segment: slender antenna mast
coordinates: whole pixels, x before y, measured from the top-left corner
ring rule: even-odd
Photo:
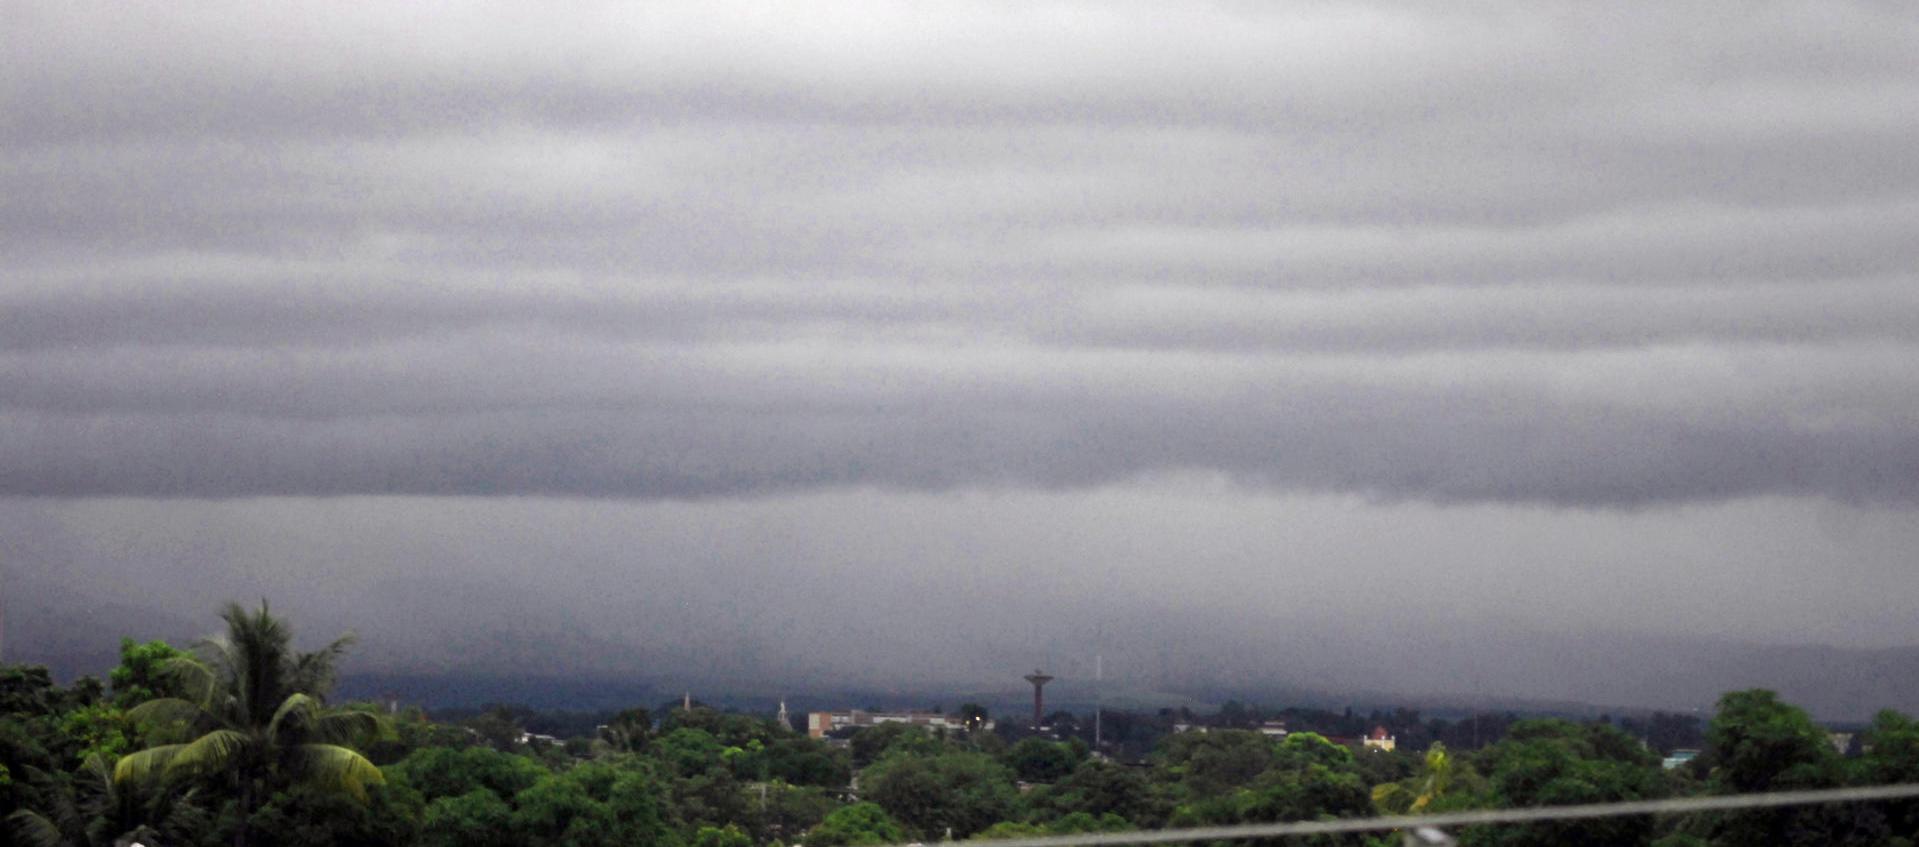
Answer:
[[[1096,697],[1095,716],[1095,732],[1094,751],[1098,752],[1101,748],[1102,736],[1103,690],[1103,667],[1102,656],[1096,652],[1095,661],[1095,693]]]

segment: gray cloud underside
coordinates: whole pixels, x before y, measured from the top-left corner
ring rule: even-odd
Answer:
[[[1808,498],[1760,498],[1629,511],[1361,502],[1356,498],[1287,495],[1187,478],[1091,489],[906,493],[858,488],[700,502],[531,498],[341,498],[0,500],[0,537],[8,539],[10,657],[46,656],[62,643],[97,647],[87,672],[111,663],[117,636],[192,638],[214,626],[208,585],[236,598],[268,597],[313,640],[350,628],[361,634],[351,669],[682,679],[696,691],[765,685],[770,693],[858,682],[889,688],[1012,686],[1037,663],[1067,679],[1090,677],[1099,652],[1108,678],[1128,686],[1289,683],[1328,690],[1522,695],[1665,707],[1705,705],[1725,689],[1766,684],[1815,709],[1848,700],[1844,718],[1916,703],[1898,653],[1753,664],[1725,639],[1878,648],[1913,644],[1911,555],[1919,530],[1906,509],[1857,508]],[[70,621],[123,607],[137,611],[85,628]]]
[[[0,141],[0,495],[508,494],[691,498],[825,487],[1081,486],[1196,469],[1270,487],[1400,498],[1624,506],[1781,493],[1909,504],[1919,493],[1919,312],[1919,19],[1907,6],[1861,2],[1699,10],[1538,5],[1457,13],[1383,2],[1288,11],[1224,4],[1170,15],[1154,5],[913,10],[702,6],[690,11],[585,10],[565,20],[304,7],[153,12],[40,3],[8,5]]]

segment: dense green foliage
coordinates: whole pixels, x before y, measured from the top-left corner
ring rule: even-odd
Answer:
[[[1668,783],[1659,769],[1659,758],[1634,739],[1607,724],[1580,725],[1561,720],[1520,722],[1506,737],[1479,757],[1492,791],[1507,806],[1540,806],[1616,802],[1657,798],[1668,794]],[[1569,821],[1473,830],[1468,843],[1507,845],[1604,845],[1648,843],[1654,833],[1653,821],[1643,816],[1585,821]]]
[[[153,845],[479,845],[729,847],[803,843],[815,847],[1022,837],[1131,829],[1319,819],[1919,781],[1919,722],[1897,712],[1880,713],[1847,758],[1804,712],[1761,690],[1729,693],[1708,725],[1674,715],[1583,723],[1488,714],[1451,724],[1405,710],[1367,715],[1289,709],[1276,713],[1237,703],[1204,720],[1190,713],[1106,714],[1107,743],[1095,752],[1083,721],[1056,720],[1059,738],[1034,736],[1017,727],[986,731],[983,708],[965,706],[974,729],[947,734],[895,723],[858,731],[843,742],[810,738],[772,720],[677,704],[605,715],[596,731],[557,741],[528,735],[536,716],[524,709],[488,706],[452,723],[325,699],[344,639],[311,654],[295,651],[286,625],[266,611],[227,608],[228,636],[186,652],[161,642],[125,641],[108,687],[88,678],[60,687],[40,667],[0,667],[0,844],[109,846],[136,838]],[[1799,844],[1911,845],[1919,831],[1919,803],[1906,802],[1474,828],[1459,834],[1466,845],[1678,845]],[[1351,740],[1372,725],[1391,726],[1402,738],[1398,751],[1368,749]],[[1666,771],[1659,755],[1682,743],[1706,748],[1691,765]],[[1383,834],[1316,840],[1325,844],[1397,844]],[[1293,725],[1289,736],[1255,731],[1277,719]]]
[[[181,655],[165,659],[163,669],[177,696],[147,698],[124,714],[136,724],[154,727],[147,734],[150,745],[121,757],[113,770],[114,783],[161,786],[187,784],[224,789],[234,799],[233,845],[245,847],[260,801],[300,787],[347,794],[365,803],[367,786],[385,781],[382,772],[350,745],[377,737],[384,725],[371,712],[327,709],[323,702],[332,682],[334,662],[351,641],[344,637],[313,653],[293,651],[291,631],[264,606],[252,613],[232,603],[222,613],[228,634],[203,644],[200,657]]]

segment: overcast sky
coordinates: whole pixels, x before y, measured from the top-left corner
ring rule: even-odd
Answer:
[[[1919,11],[1903,2],[1650,3],[786,4],[105,4],[0,2],[0,507],[6,567],[204,619],[217,598],[270,593],[323,629],[359,628],[382,665],[404,666],[459,638],[490,639],[471,618],[516,620],[534,643],[562,629],[617,650],[728,643],[748,652],[812,638],[905,643],[842,665],[905,671],[948,639],[989,638],[1059,663],[1058,631],[1008,626],[1014,608],[1067,608],[1062,628],[1109,616],[1362,621],[1409,613],[1474,626],[1661,633],[1853,646],[1919,644],[1919,514]]]

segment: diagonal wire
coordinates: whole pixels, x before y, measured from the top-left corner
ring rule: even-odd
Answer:
[[[1485,824],[1506,824],[1656,814],[1674,814],[1787,806],[1919,798],[1919,784],[1894,785],[1574,805],[1452,812],[1448,813],[1157,830],[1147,830],[1008,839],[980,842],[991,847],[1089,847],[1093,845],[1157,844],[1234,839],[1285,837],[1421,828],[1446,828]]]

